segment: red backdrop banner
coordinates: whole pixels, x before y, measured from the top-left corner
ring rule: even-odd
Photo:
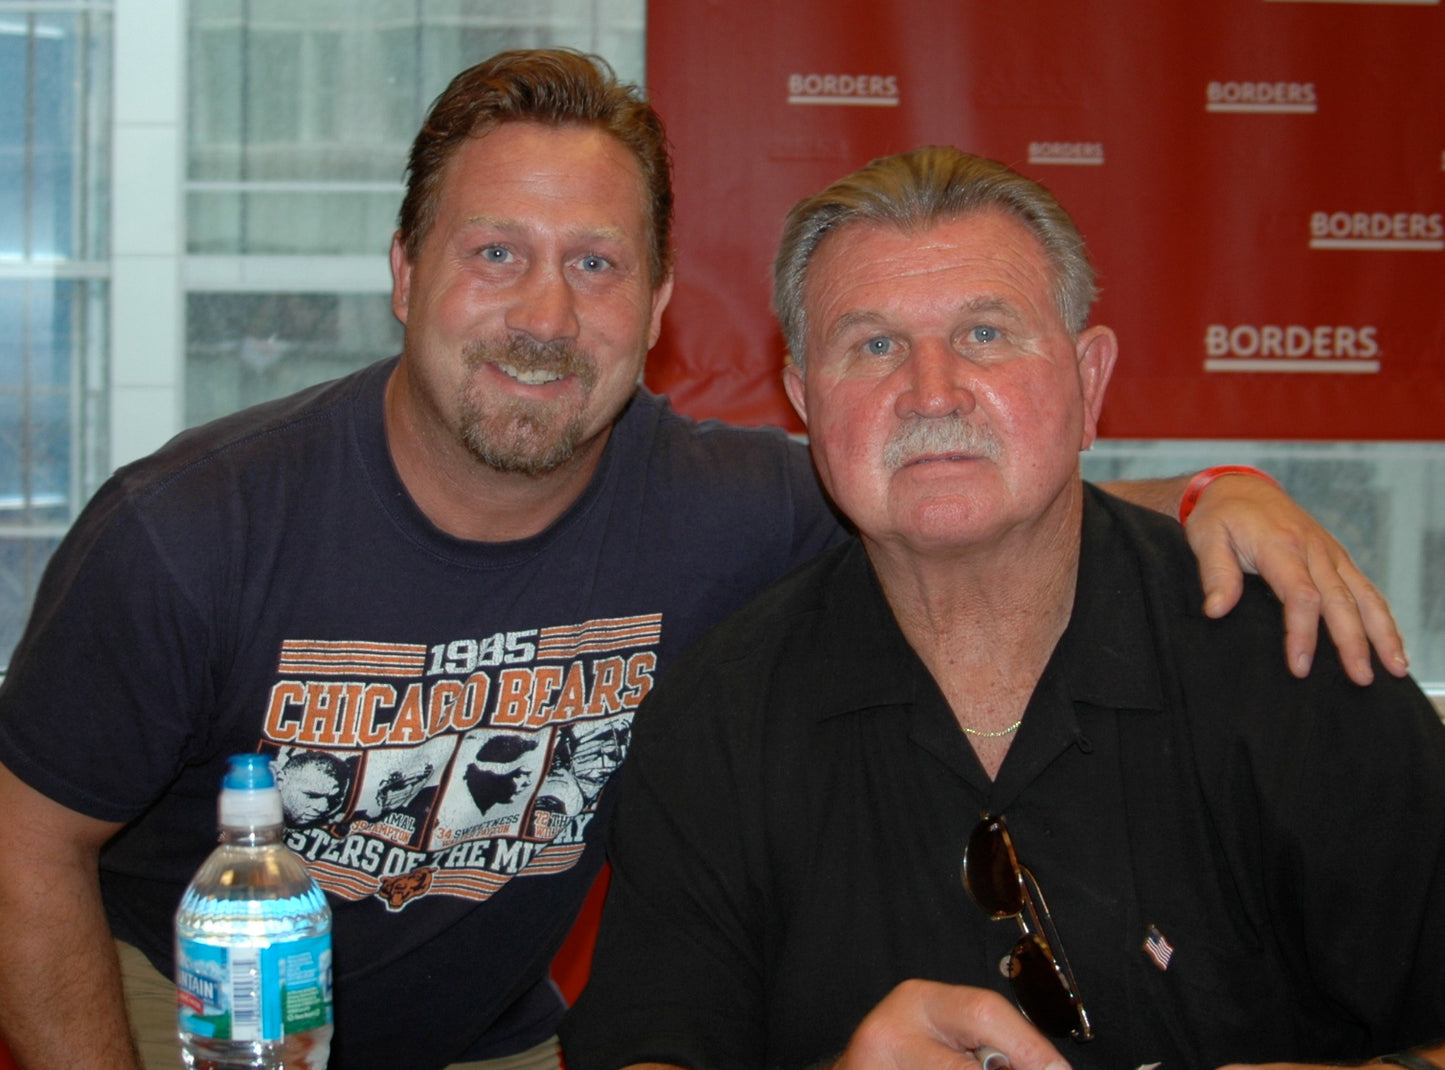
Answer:
[[[690,414],[798,428],[779,384],[783,346],[769,314],[770,265],[782,218],[792,203],[875,157],[927,143],[947,143],[1004,161],[1052,189],[1086,235],[1103,287],[1094,318],[1118,330],[1122,353],[1104,413],[1105,435],[1142,438],[1439,439],[1445,436],[1445,12],[1438,0],[1098,0],[1074,3],[1061,0],[653,0],[648,13],[648,84],[674,144],[677,192],[677,285],[664,336],[649,362],[648,383]]]

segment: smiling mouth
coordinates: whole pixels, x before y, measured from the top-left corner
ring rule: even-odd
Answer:
[[[564,372],[539,368],[523,369],[504,363],[494,363],[495,367],[510,378],[525,385],[534,386],[539,386],[560,380],[566,376]]]
[[[515,395],[519,401],[529,396],[527,391],[539,391],[531,396],[535,400],[558,397],[563,392],[578,390],[584,396],[589,396],[597,378],[597,369],[587,353],[569,339],[557,339],[547,342],[539,342],[527,336],[514,333],[499,340],[479,339],[468,343],[461,353],[468,371],[474,373],[487,366],[508,381],[527,390]]]

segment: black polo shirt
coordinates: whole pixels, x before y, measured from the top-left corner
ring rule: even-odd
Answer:
[[[1445,806],[1445,730],[1416,686],[1381,673],[1369,689],[1349,684],[1325,641],[1309,680],[1297,681],[1284,668],[1279,607],[1256,582],[1226,621],[1204,619],[1194,560],[1178,526],[1088,488],[1075,607],[995,782],[989,781],[928,672],[902,637],[859,543],[845,545],[802,568],[736,615],[684,659],[639,711],[609,846],[615,873],[590,986],[563,1027],[569,1066],[582,1070],[653,1060],[710,1068],[809,1066],[840,1052],[859,1021],[900,980],[917,977],[1010,991],[999,965],[1019,936],[1014,921],[991,922],[964,892],[958,871],[965,841],[983,812],[1005,814],[1021,857],[1038,879],[1098,1034],[1092,1042],[1057,1041],[1074,1066],[1124,1070],[1148,1062],[1208,1068],[1232,1061],[1359,1058],[1445,1035]],[[1153,930],[1174,949],[1165,969],[1143,947]]]

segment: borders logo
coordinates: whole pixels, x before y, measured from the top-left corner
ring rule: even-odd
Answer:
[[[794,105],[855,106],[898,106],[900,102],[898,75],[815,73],[804,74],[793,73],[788,76],[788,103]]]
[[[1323,325],[1312,327],[1296,325],[1209,324],[1203,337],[1205,357],[1203,364],[1205,372],[1274,372],[1297,373],[1373,374],[1380,371],[1380,349],[1376,326]]]
[[[1207,84],[1205,111],[1217,113],[1236,113],[1313,114],[1318,110],[1314,82],[1262,82],[1212,81]]]
[[[1440,213],[1329,212],[1317,211],[1310,214],[1310,249],[1396,250],[1411,251],[1445,251],[1445,217]]]
[[[1105,155],[1103,142],[1078,142],[1032,141],[1028,147],[1028,163],[1038,165],[1082,165],[1099,166],[1105,164]]]

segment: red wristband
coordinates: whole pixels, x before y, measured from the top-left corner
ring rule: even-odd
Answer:
[[[1181,500],[1179,512],[1180,524],[1186,524],[1205,488],[1218,477],[1228,475],[1248,475],[1262,479],[1281,490],[1279,482],[1258,468],[1245,465],[1222,465],[1204,469],[1192,477],[1186,487]]]

